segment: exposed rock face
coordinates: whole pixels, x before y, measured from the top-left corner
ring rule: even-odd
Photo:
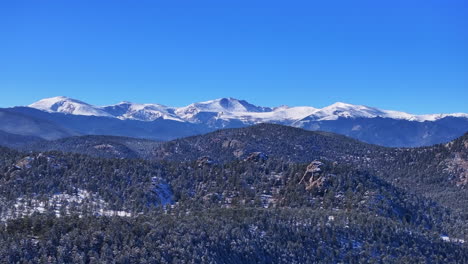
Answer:
[[[268,155],[262,152],[253,152],[244,160],[247,161],[259,162],[263,162],[267,160],[268,160]]]
[[[199,167],[203,167],[208,165],[212,165],[214,162],[210,157],[206,156],[203,156],[197,159],[197,166]]]
[[[308,165],[304,174],[300,182],[298,183],[304,183],[306,187],[306,190],[310,190],[322,187],[327,178],[322,172],[321,165],[322,167],[323,163],[319,161],[315,160]]]
[[[242,147],[243,143],[238,140],[234,140],[236,139],[232,140],[226,140],[222,143],[222,147],[225,148],[238,148]]]
[[[234,151],[233,150],[233,154],[236,158],[240,158],[243,154],[244,156],[244,151],[242,149],[238,149]]]
[[[458,141],[450,142],[445,146],[454,154],[444,160],[443,165],[445,166],[444,171],[450,174],[452,180],[453,178],[457,186],[464,188],[468,187],[468,140],[465,134],[465,138],[459,139],[462,141],[456,142]]]
[[[243,145],[244,145],[241,141],[233,139],[234,140],[224,140],[222,143],[222,148],[232,149],[236,149],[231,153],[237,158],[239,158],[244,155]]]
[[[28,169],[32,167],[32,165],[31,165],[35,158],[30,156],[26,156],[28,157],[23,158],[15,163],[14,166],[14,168],[24,170],[24,169]]]
[[[9,172],[13,172],[17,171],[30,169],[33,165],[33,161],[40,159],[45,159],[49,165],[50,166],[55,169],[59,169],[65,166],[62,161],[58,160],[53,156],[42,154],[44,153],[39,153],[38,155],[34,156],[27,156],[19,160],[10,168]]]
[[[446,169],[450,174],[455,176],[456,185],[459,186],[464,187],[468,186],[468,160],[460,153],[455,153],[455,156],[452,158],[447,160],[447,165]]]

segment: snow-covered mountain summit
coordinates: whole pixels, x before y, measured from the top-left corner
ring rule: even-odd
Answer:
[[[251,104],[244,100],[240,100],[233,98],[221,98],[217,99],[203,102],[194,103],[187,106],[179,108],[178,112],[184,113],[188,109],[196,109],[201,112],[267,112],[273,110],[268,107],[262,107]]]
[[[69,114],[77,115],[94,116],[112,116],[95,106],[93,106],[81,101],[63,96],[56,96],[58,97],[46,98],[38,101],[28,106],[29,107],[48,112],[53,112]]]
[[[130,119],[132,120],[149,121],[153,121],[159,118],[179,121],[183,121],[174,114],[174,108],[173,108],[158,104],[138,104],[125,101],[114,105],[104,106],[94,106],[81,101],[63,96],[56,96],[58,97],[46,98],[38,101],[28,106],[29,107],[52,113],[60,113],[76,115],[93,116],[98,116],[116,118],[124,120]]]
[[[43,99],[26,107],[16,107],[8,109],[0,109],[0,132],[39,137],[46,139],[75,135],[110,135],[136,137],[160,140],[167,140],[206,133],[223,128],[235,128],[248,126],[260,123],[272,123],[302,128],[308,130],[326,131],[345,135],[369,143],[387,146],[421,146],[442,143],[453,139],[468,131],[468,113],[415,115],[399,111],[386,110],[362,105],[356,105],[339,102],[320,108],[309,106],[287,106],[267,107],[255,105],[246,101],[233,98],[221,98],[213,100],[193,103],[182,107],[175,107],[152,103],[141,104],[126,101],[111,105],[98,106],[67,97],[60,96]],[[76,115],[83,116],[78,119]]]
[[[373,118],[378,117],[398,119],[410,119],[413,115],[402,112],[394,111],[382,110],[377,108],[360,105],[354,105],[341,102],[337,102],[329,106],[319,109],[309,116],[307,118],[310,120],[318,121],[329,120],[335,120],[339,118]]]
[[[451,116],[454,117],[464,117],[468,118],[468,114],[463,113],[445,114],[438,114],[416,115],[410,114],[405,112],[390,110],[385,110],[373,107],[370,107],[362,105],[354,105],[341,102],[336,102],[336,103],[318,110],[306,118],[309,120],[317,121],[332,120],[336,120],[339,118],[375,118],[377,117],[404,120],[421,122],[426,121],[434,121],[442,118]]]
[[[138,104],[125,101],[114,105],[101,107],[102,110],[112,115],[113,116],[123,120],[128,119],[144,121],[153,121],[160,118],[165,119],[179,121],[184,122],[178,116],[174,114],[175,107],[173,108],[158,104]]]
[[[262,107],[251,104],[244,100],[240,100],[233,98],[221,98],[203,102],[194,103],[187,106],[176,109],[175,112],[180,118],[190,122],[203,122],[212,119],[220,120],[241,119],[240,116],[249,115],[253,115],[257,113],[271,112],[273,110],[268,107]]]
[[[60,96],[43,99],[28,106],[29,107],[53,113],[60,113],[76,115],[99,116],[129,120],[152,121],[159,119],[164,119],[182,122],[211,124],[218,122],[240,122],[244,124],[253,124],[267,122],[286,124],[297,126],[301,126],[304,122],[336,120],[340,118],[374,118],[378,117],[421,122],[426,121],[434,121],[448,116],[468,118],[468,113],[447,114],[415,115],[403,112],[381,109],[360,105],[354,105],[340,102],[321,108],[315,108],[310,106],[290,107],[286,106],[274,107],[264,107],[254,105],[246,101],[233,98],[221,98],[203,102],[193,103],[184,107],[171,107],[159,104],[138,104],[125,101],[114,105],[104,106],[94,106],[75,99]]]

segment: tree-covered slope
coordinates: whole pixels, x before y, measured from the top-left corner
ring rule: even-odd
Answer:
[[[153,149],[160,144],[160,142],[144,139],[112,136],[96,135],[89,135],[87,136],[78,136],[49,141],[43,141],[35,142],[23,145],[19,150],[36,151],[59,151],[84,154],[97,157],[112,158],[142,158],[149,159]]]
[[[78,137],[55,141],[51,146],[41,145],[46,149],[86,153],[93,156],[58,151],[44,152],[22,152],[0,147],[0,258],[9,262],[82,262],[87,263],[112,261],[134,263],[146,262],[177,263],[292,263],[341,262],[356,263],[367,262],[404,263],[462,263],[467,261],[468,220],[466,212],[466,169],[468,134],[450,143],[422,148],[382,148],[330,133],[312,132],[284,126],[263,124],[247,128],[222,130],[210,134],[163,143],[125,138],[101,136]],[[94,148],[106,144],[113,146],[118,152]]]
[[[380,178],[408,191],[431,198],[448,206],[463,211],[467,211],[468,197],[468,138],[468,133],[450,143],[418,148],[387,148],[364,143],[336,134],[324,132],[313,132],[285,126],[268,124],[263,124],[245,128],[220,130],[209,134],[170,141],[155,148],[153,158],[157,159],[178,161],[183,160],[209,159],[215,162],[226,162],[234,160],[243,160],[257,153],[261,153],[271,158],[285,161],[300,162],[306,162],[316,159],[339,162],[345,164],[371,172]]]
[[[307,162],[319,158],[333,160],[344,160],[355,157],[363,157],[372,152],[386,151],[386,148],[368,144],[343,136],[337,134],[325,132],[315,132],[286,126],[271,124],[261,124],[245,128],[227,129],[217,131],[203,135],[179,139],[164,143],[155,149],[154,158],[179,161],[186,160],[193,160],[206,155],[216,161],[222,162],[227,161],[246,158],[253,152],[261,152],[267,155],[275,158],[297,162]]]
[[[9,263],[23,262],[42,263],[228,263],[464,263],[468,260],[468,250],[456,243],[445,242],[438,237],[428,237],[411,231],[401,224],[390,222],[386,219],[365,214],[348,214],[324,210],[320,211],[301,209],[261,210],[250,209],[214,209],[187,213],[176,211],[170,213],[132,218],[110,217],[70,217],[56,218],[50,215],[37,216],[11,221],[0,229],[0,258]]]

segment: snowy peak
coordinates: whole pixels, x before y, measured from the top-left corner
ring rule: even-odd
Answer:
[[[336,120],[340,118],[374,118],[378,117],[421,122],[428,121],[433,121],[447,117],[455,117],[468,118],[468,114],[459,113],[453,114],[441,114],[419,115],[415,115],[403,112],[391,110],[386,110],[360,105],[349,104],[341,102],[337,102],[329,106],[319,109],[312,114],[300,121],[315,121]]]
[[[48,112],[55,113],[60,113],[76,115],[93,116],[100,116],[116,118],[124,120],[128,119],[144,121],[153,121],[159,118],[173,120],[183,122],[181,119],[174,114],[174,108],[164,106],[157,104],[138,104],[125,101],[119,103],[115,105],[103,106],[94,106],[78,100],[62,96],[57,96],[59,97],[46,98],[32,104],[29,107]]]
[[[56,96],[58,97],[46,98],[29,105],[29,107],[48,112],[55,113],[61,113],[77,115],[94,116],[111,116],[105,112],[94,106],[88,104],[84,102],[74,99],[62,96]]]
[[[267,107],[261,107],[251,104],[244,100],[240,100],[233,98],[220,98],[218,99],[196,103],[194,103],[186,107],[181,108],[180,110],[189,109],[195,109],[201,112],[264,112],[273,110]]]
[[[258,106],[251,104],[244,100],[240,100],[233,98],[220,98],[222,99],[218,99],[219,105],[223,107],[225,109],[230,112],[268,112],[272,111],[272,108]]]
[[[318,110],[307,118],[314,120],[335,120],[339,118],[371,118],[380,116],[384,116],[386,115],[383,111],[378,109],[360,105],[355,105],[339,102],[338,102],[331,105]]]
[[[125,101],[118,104],[109,106],[101,107],[104,111],[120,119],[128,119],[144,121],[153,121],[160,118],[178,121],[184,121],[177,117],[174,113],[174,108],[173,108],[158,104],[138,104]]]
[[[182,107],[175,110],[176,114],[183,119],[193,122],[201,122],[204,120],[213,118],[218,119],[234,119],[240,115],[244,116],[247,115],[264,112],[271,112],[273,108],[266,107],[262,107],[251,104],[244,100],[240,100],[233,98],[220,98],[218,99],[196,103],[191,104],[185,107]]]

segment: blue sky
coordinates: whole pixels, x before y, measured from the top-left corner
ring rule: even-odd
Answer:
[[[26,105],[41,98],[62,95],[79,99],[94,104],[111,104],[125,100],[143,103],[150,102],[176,106],[222,97],[233,97],[246,100],[258,105],[274,106],[283,104],[322,107],[338,101],[417,113],[468,112],[468,1],[433,1],[429,0],[399,1],[293,1],[230,1],[171,1],[94,1],[25,1],[2,1],[0,5],[0,106]]]

